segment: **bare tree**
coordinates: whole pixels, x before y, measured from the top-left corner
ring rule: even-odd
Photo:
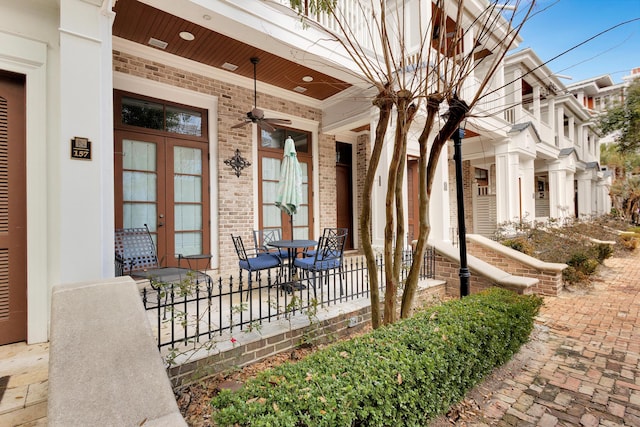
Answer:
[[[298,11],[305,25],[321,30],[342,47],[359,69],[358,75],[378,91],[372,102],[379,111],[370,160],[365,180],[359,226],[362,246],[370,272],[376,270],[371,231],[371,196],[384,142],[389,132],[393,131],[394,150],[389,166],[385,203],[386,223],[384,234],[385,295],[383,316],[381,317],[377,275],[370,275],[373,328],[397,320],[397,300],[402,262],[404,223],[402,196],[408,137],[418,125],[419,161],[419,232],[414,255],[403,290],[400,314],[402,318],[410,316],[416,291],[421,266],[431,228],[429,213],[430,200],[439,157],[447,141],[486,93],[490,82],[501,69],[505,54],[512,48],[522,26],[532,13],[535,0],[492,1],[474,0],[392,1],[290,0],[291,6]],[[320,24],[317,18],[324,14],[337,25],[331,29]],[[363,45],[363,34],[373,43],[373,50]],[[467,84],[471,77],[479,80],[479,84]],[[424,118],[424,124],[416,125],[416,117]],[[407,24],[408,12],[412,15],[412,26]],[[354,27],[353,22],[361,22],[359,29]],[[390,124],[393,116],[395,124],[393,129]],[[447,111],[442,125],[443,110]]]

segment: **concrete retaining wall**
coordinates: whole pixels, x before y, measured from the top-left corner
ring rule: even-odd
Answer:
[[[120,277],[99,282],[71,284],[53,287],[49,371],[48,425],[52,427],[97,426],[187,426],[179,411],[165,368],[155,343],[135,282],[130,277]]]

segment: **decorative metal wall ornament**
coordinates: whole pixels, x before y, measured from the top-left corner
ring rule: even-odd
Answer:
[[[236,149],[234,156],[224,161],[225,164],[231,167],[234,171],[236,176],[240,177],[242,170],[252,164],[242,157],[239,149]]]

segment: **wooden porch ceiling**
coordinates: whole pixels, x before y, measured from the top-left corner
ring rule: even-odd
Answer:
[[[113,27],[113,35],[148,46],[151,38],[167,43],[163,51],[221,69],[224,63],[234,64],[238,68],[233,73],[249,78],[253,78],[253,64],[249,61],[252,56],[260,59],[257,69],[257,80],[292,92],[297,86],[307,89],[302,94],[318,100],[324,100],[350,87],[350,84],[273,54],[254,46],[249,45],[135,0],[118,0],[114,8],[116,15]],[[180,33],[185,31],[193,35],[195,39],[188,41],[180,37]],[[308,76],[314,79],[309,83],[302,79]]]

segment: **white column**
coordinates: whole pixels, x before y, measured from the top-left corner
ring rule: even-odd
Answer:
[[[570,171],[566,171],[565,176],[565,198],[562,204],[564,217],[574,217],[575,213],[575,174]]]
[[[564,107],[561,105],[556,108],[556,117],[555,119],[556,133],[558,140],[557,146],[561,148],[565,148],[564,145]]]
[[[497,223],[510,222],[515,220],[519,220],[520,207],[519,200],[519,155],[516,153],[507,153],[496,154],[496,217]]]
[[[610,213],[612,208],[611,200],[609,196],[609,190],[610,184],[609,180],[600,179],[597,184],[597,196],[596,203],[597,215],[602,215]]]
[[[535,171],[534,158],[520,158],[520,190],[521,200],[522,220],[530,222],[535,220],[535,198],[536,194]]]
[[[565,182],[565,171],[556,168],[560,165],[552,164],[549,167],[549,190],[550,218],[559,218],[563,217],[562,208],[564,205],[566,189]]]
[[[580,145],[579,140],[578,142],[575,138],[575,118],[573,117],[569,117],[568,120],[568,137],[571,142],[574,146],[576,146]]]
[[[541,112],[540,103],[541,89],[539,85],[537,85],[533,87],[533,111],[534,117],[537,123],[541,123]]]
[[[522,119],[523,114],[522,109],[522,77],[522,72],[519,68],[513,71],[513,79],[514,83],[513,87],[514,91],[514,107],[515,123],[519,123]]]
[[[59,283],[84,281],[113,276],[113,232],[114,228],[113,167],[111,24],[110,1],[106,1],[105,12],[97,5],[81,0],[60,0],[60,24],[59,28],[60,46],[60,119],[59,140],[51,149],[51,154],[57,158],[57,180],[48,183],[50,199],[55,212],[51,219],[59,223],[59,234],[55,236],[51,249],[51,262],[57,269]],[[71,158],[71,140],[77,137],[86,138],[91,142],[91,159],[83,160]]]
[[[430,208],[429,212],[431,225],[430,238],[438,240],[450,241],[451,237],[449,231],[451,226],[450,217],[450,206],[451,184],[453,183],[448,182],[449,173],[448,169],[449,167],[447,146],[444,146],[441,152],[433,184],[433,189],[431,193]]]
[[[555,99],[552,97],[548,97],[548,105],[547,118],[549,127],[551,131],[551,135],[556,135],[555,114]],[[549,144],[557,146],[557,141],[547,141]]]
[[[388,176],[389,164],[393,155],[393,149],[395,129],[395,109],[392,113],[393,120],[390,123],[385,138],[385,142],[381,154],[373,185],[371,199],[372,244],[375,248],[384,246],[384,233],[386,222],[385,202],[388,183]],[[377,125],[377,117],[373,120],[371,129],[375,129],[375,125]],[[371,149],[375,143],[375,135],[372,134]]]
[[[578,175],[577,179],[578,187],[578,218],[582,218],[584,216],[590,216],[594,211],[592,208],[592,196],[593,192],[592,190],[591,173],[586,172]]]
[[[581,153],[581,158],[583,159],[590,154],[590,151],[587,142],[585,125],[582,124],[577,126],[577,132],[575,145],[578,146]]]

